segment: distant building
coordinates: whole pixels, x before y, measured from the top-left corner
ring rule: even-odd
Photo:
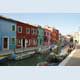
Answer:
[[[73,36],[71,35],[65,35],[65,38],[67,42],[73,42]]]
[[[50,33],[50,35],[46,35],[48,39],[49,43],[49,45],[56,43],[59,41],[59,30],[56,29],[52,27],[46,26],[45,25],[45,29]],[[45,31],[45,33],[46,33],[46,32]]]
[[[80,44],[80,32],[76,32],[72,34],[74,42],[76,42]]]
[[[49,44],[57,43],[59,40],[59,30],[57,30],[57,29],[52,27],[46,26],[46,30],[47,28],[50,32],[50,37],[51,35],[50,40],[51,38],[50,42],[52,43]]]
[[[59,30],[58,30],[54,28],[53,29],[51,35],[52,41],[53,43],[57,43],[59,40]]]

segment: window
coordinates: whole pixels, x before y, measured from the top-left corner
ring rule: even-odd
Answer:
[[[37,34],[37,30],[34,30],[34,33]]]
[[[44,32],[44,35],[46,35],[46,32]]]
[[[37,34],[39,34],[39,30],[37,30]]]
[[[17,39],[17,45],[21,45],[21,39]]]
[[[36,33],[36,30],[34,30],[34,33]]]
[[[12,31],[16,31],[15,25],[12,25]]]
[[[30,33],[30,29],[26,29],[26,33]]]
[[[14,44],[15,44],[16,40],[15,38],[11,38],[11,43]]]
[[[34,30],[31,30],[31,33],[34,34]]]
[[[49,35],[49,32],[47,32],[47,35]]]
[[[44,37],[44,41],[47,42],[48,42],[48,38],[46,37]]]
[[[20,27],[18,27],[18,32],[21,33],[22,33],[22,28]]]

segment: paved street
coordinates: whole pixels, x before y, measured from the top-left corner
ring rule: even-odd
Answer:
[[[80,66],[80,45],[77,45],[75,51],[72,56],[69,57],[71,57],[69,61],[64,65],[67,66]]]

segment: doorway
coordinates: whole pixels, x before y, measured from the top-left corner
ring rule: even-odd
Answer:
[[[25,48],[25,39],[23,39],[23,48]]]
[[[6,37],[4,38],[3,39],[3,49],[7,50],[8,48],[9,43],[8,42],[8,38]]]

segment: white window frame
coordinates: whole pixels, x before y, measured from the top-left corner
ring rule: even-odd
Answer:
[[[18,26],[18,33],[22,33],[22,27],[20,26]],[[21,28],[21,32],[19,32],[19,28]]]

